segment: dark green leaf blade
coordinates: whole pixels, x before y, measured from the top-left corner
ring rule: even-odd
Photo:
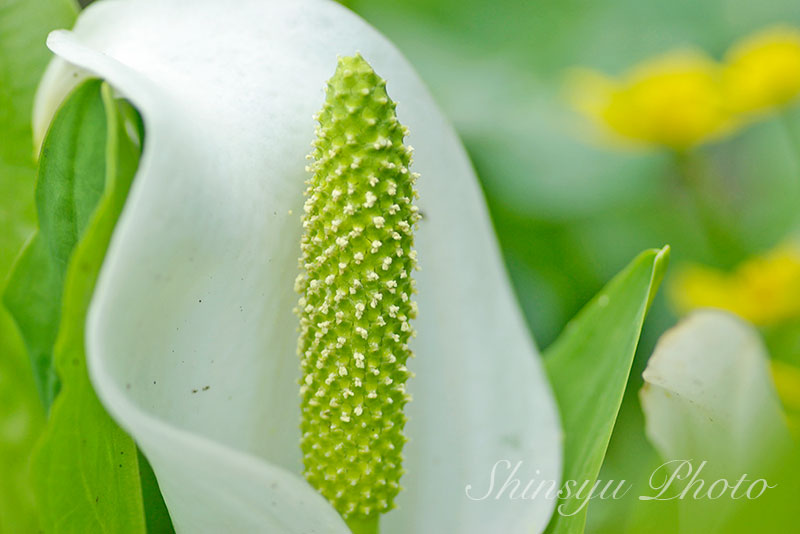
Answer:
[[[26,246],[16,263],[10,277],[3,301],[11,314],[24,341],[41,401],[46,407],[50,406],[58,390],[58,381],[53,364],[52,349],[57,335],[63,274],[57,273],[48,248],[40,235],[36,235]]]
[[[669,247],[659,250],[649,250],[642,253],[623,271],[614,278],[570,323],[558,339],[545,353],[545,364],[560,410],[565,433],[564,481],[577,481],[578,488],[585,481],[592,487],[600,470],[622,400],[646,313],[662,279],[668,262]],[[573,487],[572,495],[559,498],[556,511],[546,531],[549,534],[578,534],[583,532],[586,519],[586,507],[580,508],[583,502],[575,496]]]
[[[145,512],[146,525],[148,534],[174,534],[175,531],[155,474],[145,456],[139,451],[138,455],[143,501]]]
[[[39,231],[26,248],[12,272],[4,297],[4,302],[18,326],[29,352],[38,389],[45,407],[49,408],[58,390],[52,354],[60,320],[63,283],[70,255],[96,206],[104,185],[106,174],[106,114],[99,96],[101,81],[95,80],[84,83],[76,89],[55,117],[42,150],[36,188],[36,201],[40,224]]]
[[[132,439],[110,418],[96,396],[88,377],[84,348],[84,323],[96,280],[116,221],[121,212],[138,163],[139,142],[128,137],[119,107],[124,105],[113,100],[109,89],[98,82],[88,82],[65,103],[65,108],[82,105],[85,91],[101,108],[107,119],[107,125],[88,122],[83,126],[94,124],[96,133],[85,138],[103,145],[101,157],[105,162],[103,182],[106,186],[79,242],[74,248],[65,274],[61,321],[54,350],[54,362],[63,386],[52,407],[49,422],[34,458],[32,473],[37,500],[41,508],[41,524],[45,531],[57,534],[95,532],[138,534],[146,533],[137,451]],[[54,123],[44,144],[57,154],[56,145],[71,142],[74,128],[59,129]],[[49,194],[59,195],[59,189],[54,187],[43,191],[42,204],[58,205],[57,201],[46,198]],[[83,189],[77,194],[92,197],[93,190]],[[59,113],[63,117],[72,117],[79,121],[81,115]],[[62,212],[78,219],[78,210]],[[96,162],[91,162],[87,173],[96,168]],[[78,176],[85,170],[75,167],[74,172]]]

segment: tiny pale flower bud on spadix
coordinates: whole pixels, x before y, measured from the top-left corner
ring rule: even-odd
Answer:
[[[405,365],[410,353],[408,343],[413,334],[408,321],[416,316],[416,306],[409,297],[415,292],[410,274],[416,266],[412,230],[420,217],[413,205],[415,176],[408,171],[412,153],[402,144],[407,130],[396,120],[395,103],[388,98],[385,83],[360,55],[340,59],[336,72],[327,85],[326,100],[319,115],[306,198],[300,264],[303,271],[298,279],[300,327],[298,351],[304,376],[301,381],[302,409],[302,446],[306,479],[319,490],[350,524],[372,519],[392,508],[400,486],[404,423],[403,407],[409,400],[404,386],[410,374]]]

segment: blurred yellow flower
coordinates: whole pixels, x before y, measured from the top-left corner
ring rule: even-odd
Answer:
[[[746,38],[736,45],[727,53],[724,68],[725,86],[730,104],[736,111],[746,113],[763,111],[789,104],[800,95],[800,30],[789,26],[776,26],[761,31]]]
[[[757,325],[771,325],[800,316],[800,249],[792,245],[784,245],[763,256],[752,258],[743,263],[732,273],[697,265],[685,267],[679,271],[670,286],[669,296],[678,312],[687,312],[696,308],[709,307],[726,309]]]
[[[676,51],[652,59],[636,66],[617,81],[595,71],[577,70],[572,72],[567,85],[568,95],[576,109],[618,135],[628,139],[682,151],[726,133],[732,128],[733,121],[725,103],[721,72],[718,64],[701,53],[693,51]]]

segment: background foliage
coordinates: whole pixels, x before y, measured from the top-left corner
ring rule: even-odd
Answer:
[[[31,234],[35,226],[33,188],[35,172],[30,120],[34,91],[50,55],[42,44],[48,32],[57,27],[69,27],[73,22],[77,9],[70,0],[0,0],[0,280],[5,280],[13,262],[23,243]],[[0,532],[32,532],[37,529],[28,472],[31,449],[43,423],[43,410],[35,388],[30,365],[21,340],[5,308],[0,307]]]

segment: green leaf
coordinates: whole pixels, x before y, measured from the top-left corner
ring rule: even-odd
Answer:
[[[25,343],[33,371],[33,375],[42,403],[49,408],[57,392],[58,386],[52,359],[52,349],[56,337],[60,312],[61,278],[54,268],[46,244],[38,234],[28,243],[13,269],[3,299],[4,303],[11,314]]]
[[[11,275],[3,300],[19,327],[30,356],[39,393],[46,408],[50,407],[58,390],[52,353],[59,327],[63,286],[69,258],[83,232],[103,190],[106,174],[106,114],[103,103],[99,96],[101,81],[91,81],[78,88],[55,118],[42,151],[36,189],[36,199],[40,229],[25,249]]]
[[[10,317],[0,305],[0,533],[35,532],[37,527],[34,499],[28,476],[29,463],[31,451],[43,425],[43,411],[33,381],[24,346]],[[13,258],[10,247],[5,247],[0,250],[0,257],[7,253]],[[4,276],[7,271],[4,267],[0,276]]]
[[[614,278],[567,326],[559,338],[545,353],[545,365],[559,405],[565,434],[565,454],[564,481],[577,481],[577,488],[572,488],[572,495],[560,497],[552,520],[546,532],[550,534],[573,534],[583,532],[586,519],[586,500],[578,498],[575,491],[588,480],[583,496],[592,488],[600,470],[622,400],[646,313],[666,270],[669,254],[669,246],[659,250],[649,250],[642,253],[623,271]]]
[[[45,44],[46,34],[53,29],[71,26],[77,12],[70,0],[0,0],[0,229],[0,286],[6,279],[12,262],[34,229],[33,189],[35,172],[31,131],[31,109],[36,85],[50,56]],[[9,314],[0,305],[0,474],[0,532],[33,532],[37,530],[36,514],[28,473],[31,450],[43,424],[43,413],[32,377],[24,346]]]
[[[60,324],[54,350],[54,362],[62,387],[53,405],[49,421],[33,463],[34,488],[41,511],[41,524],[46,532],[89,532],[142,533],[146,531],[136,447],[131,438],[115,424],[99,402],[89,380],[84,354],[84,323],[96,280],[115,224],[123,206],[138,163],[139,145],[126,134],[127,104],[113,101],[108,87],[95,80],[87,82],[76,90],[56,116],[45,141],[36,199],[40,207],[46,206],[64,219],[43,221],[38,240],[47,251],[57,276],[63,276],[63,298]],[[99,200],[94,211],[89,207],[94,198]],[[66,274],[59,271],[66,260]],[[83,239],[75,243],[83,228]],[[70,231],[54,232],[66,226]],[[75,247],[67,262],[68,250]],[[58,293],[50,297],[61,301]]]
[[[154,472],[150,464],[144,455],[138,449],[138,457],[142,490],[142,495],[145,513],[146,525],[148,534],[174,534],[175,530]]]

